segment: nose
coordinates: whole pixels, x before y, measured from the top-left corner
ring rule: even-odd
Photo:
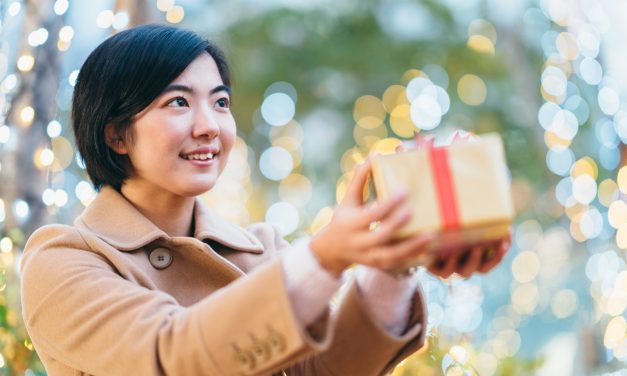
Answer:
[[[198,106],[194,118],[194,122],[192,130],[192,136],[195,138],[203,137],[207,137],[211,139],[217,137],[220,133],[220,128],[218,119],[216,115],[209,106]]]

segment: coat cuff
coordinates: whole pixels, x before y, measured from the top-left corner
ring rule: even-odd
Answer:
[[[411,276],[399,279],[379,269],[363,266],[358,266],[355,271],[355,276],[359,290],[362,294],[365,303],[371,313],[374,317],[390,334],[399,335],[404,331],[407,326],[410,313],[411,301],[415,291],[418,281],[415,277]]]
[[[282,256],[282,266],[285,283],[289,298],[297,320],[305,327],[312,324],[326,312],[331,298],[341,285],[342,281],[334,276],[323,268],[312,253],[308,246],[304,244],[286,252]]]

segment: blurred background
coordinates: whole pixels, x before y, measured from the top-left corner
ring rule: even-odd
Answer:
[[[25,241],[34,229],[49,222],[70,223],[95,196],[74,145],[68,114],[77,73],[88,54],[109,35],[134,25],[156,22],[189,28],[219,43],[232,63],[234,79],[233,109],[238,125],[238,139],[225,173],[205,199],[217,211],[234,223],[273,222],[291,241],[313,233],[326,223],[355,165],[372,151],[387,153],[417,132],[445,140],[456,128],[476,133],[499,132],[505,143],[517,216],[513,247],[502,264],[487,276],[442,281],[420,271],[429,309],[428,345],[398,366],[393,375],[627,375],[627,277],[625,251],[627,247],[627,156],[624,144],[627,140],[627,2],[610,0],[252,0],[216,1],[208,0],[0,0],[0,98],[0,375],[45,375],[21,322],[19,296],[19,260]]]

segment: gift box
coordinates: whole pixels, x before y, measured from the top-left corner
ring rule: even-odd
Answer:
[[[471,141],[454,143],[447,146],[434,146],[430,143],[405,151],[387,155],[380,155],[372,159],[372,172],[375,191],[379,201],[385,200],[396,191],[403,188],[410,192],[406,203],[414,209],[411,221],[396,234],[400,238],[422,232],[437,233],[429,251],[440,251],[445,252],[449,249],[459,249],[460,245],[472,245],[496,240],[507,236],[514,217],[514,212],[510,189],[510,179],[507,168],[502,140],[498,134],[486,134]]]

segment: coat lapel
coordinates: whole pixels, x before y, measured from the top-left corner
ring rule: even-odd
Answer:
[[[158,239],[171,239],[168,235],[157,227],[145,217],[122,195],[113,188],[105,186],[93,201],[75,221],[75,225],[86,228],[100,238],[117,249],[123,251],[128,251],[140,248]],[[211,240],[220,243],[233,250],[257,254],[263,253],[263,247],[257,238],[244,229],[225,220],[210,211],[200,199],[196,198],[194,209],[195,238],[202,241]]]

